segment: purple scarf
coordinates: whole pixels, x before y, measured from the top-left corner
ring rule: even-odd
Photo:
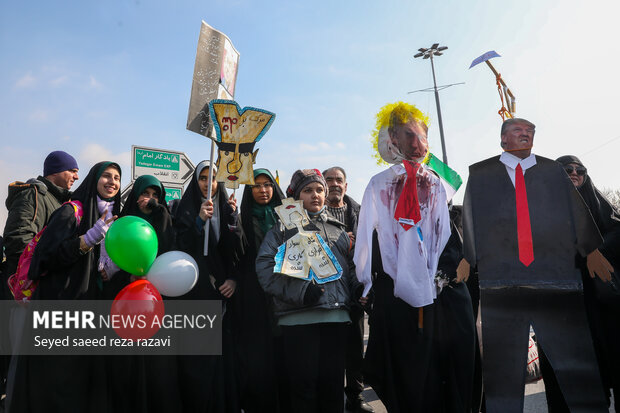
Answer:
[[[111,279],[114,274],[119,271],[118,267],[111,259],[108,255],[105,246],[105,242],[100,242],[100,255],[98,263],[98,271],[100,272],[104,269],[109,279]],[[106,201],[97,196],[97,204],[99,213],[102,214],[107,211],[105,218],[105,221],[113,217],[112,213],[114,201]]]

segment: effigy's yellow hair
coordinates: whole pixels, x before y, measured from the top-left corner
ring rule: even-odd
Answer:
[[[387,104],[380,109],[376,116],[376,121],[375,128],[371,133],[371,140],[374,150],[373,155],[378,165],[389,165],[381,157],[378,150],[379,131],[384,127],[388,128],[395,126],[390,123],[396,120],[398,124],[405,124],[413,119],[418,122],[422,122],[427,128],[429,124],[429,117],[412,104],[399,101],[397,102]]]

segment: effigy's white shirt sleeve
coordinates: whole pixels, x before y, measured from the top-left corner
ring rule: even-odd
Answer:
[[[377,225],[378,221],[376,198],[374,191],[374,180],[370,180],[363,197],[359,216],[354,257],[354,262],[356,266],[356,274],[359,281],[364,284],[364,289],[362,296],[366,297],[372,286],[372,276],[371,272],[372,260],[372,244],[373,232]]]

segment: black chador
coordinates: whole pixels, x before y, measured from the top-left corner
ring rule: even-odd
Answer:
[[[587,208],[560,164],[548,159],[536,156],[534,165],[526,169],[524,179],[527,195],[533,252],[533,261],[527,265],[520,261],[519,252],[515,187],[501,158],[497,156],[470,166],[470,174],[464,201],[464,258],[473,266],[477,266],[480,282],[483,337],[483,370],[487,412],[522,412],[529,329],[532,325],[552,364],[572,412],[607,412],[605,401],[592,343],[587,331],[580,272],[575,264],[575,254],[585,256],[601,245],[602,239]]]
[[[586,310],[604,389],[608,400],[611,396],[611,388],[616,399],[620,394],[620,355],[618,351],[620,347],[620,289],[620,278],[617,270],[620,266],[620,213],[594,185],[591,178],[586,172],[583,182],[577,189],[588,208],[604,240],[603,245],[599,249],[603,255],[607,258],[616,270],[612,283],[605,283],[597,277],[590,278],[586,265],[586,259],[578,257],[577,263],[581,269]],[[542,347],[539,346],[540,366],[544,381],[548,410],[554,413],[569,411],[555,376]],[[566,167],[569,163],[584,166],[576,156],[566,155],[556,160]]]

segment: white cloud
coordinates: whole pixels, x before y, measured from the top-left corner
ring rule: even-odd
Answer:
[[[332,144],[325,142],[318,142],[313,145],[305,143],[299,143],[299,151],[304,152],[315,152],[319,150],[323,151],[337,149],[344,149],[345,147],[344,143],[338,142]]]
[[[49,112],[45,110],[40,109],[32,112],[29,116],[29,120],[37,122],[41,122],[46,121],[49,119]]]
[[[302,151],[316,151],[318,148],[316,146],[307,144],[305,143],[301,143],[299,146],[299,150]]]
[[[69,80],[69,76],[65,75],[61,75],[63,76],[60,76],[50,80],[50,85],[56,87],[60,86],[64,84]]]
[[[90,75],[89,86],[90,88],[100,90],[104,87],[103,86],[94,76]]]
[[[112,161],[118,163],[123,171],[123,182],[129,182],[131,179],[131,151],[116,153],[105,147],[97,143],[89,143],[81,151],[78,158],[78,163],[84,177],[87,172],[87,170],[95,164],[102,161]]]
[[[14,86],[17,88],[28,88],[32,87],[36,84],[37,80],[31,73],[27,73],[27,74],[18,79]]]

